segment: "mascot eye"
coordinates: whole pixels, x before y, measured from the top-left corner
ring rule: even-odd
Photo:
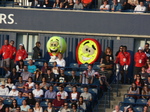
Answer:
[[[50,45],[53,46],[53,44]]]
[[[56,46],[56,44],[53,45]]]
[[[89,48],[89,51],[88,51],[90,55],[93,55],[95,51],[93,48]]]
[[[83,53],[87,53],[89,50],[89,48],[86,44],[84,47],[83,45],[82,51]]]

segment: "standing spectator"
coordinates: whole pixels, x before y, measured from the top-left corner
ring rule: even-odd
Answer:
[[[51,69],[47,69],[47,75],[46,73],[44,77],[47,79],[47,82],[54,82],[55,78],[55,76]]]
[[[21,60],[25,60],[28,56],[28,55],[25,49],[23,44],[19,44],[19,50],[17,51],[15,61],[17,61],[17,62]]]
[[[34,73],[34,78],[33,78],[35,82],[38,81],[42,81],[42,73],[38,68]]]
[[[126,83],[128,80],[128,72],[127,74],[128,68],[130,64],[131,57],[129,52],[127,52],[127,47],[125,46],[124,45],[123,50],[121,53],[120,51],[117,57],[119,61],[121,69],[120,71],[121,73],[121,81],[122,83]]]
[[[144,49],[145,54],[146,52],[147,57],[150,57],[150,54],[149,43],[146,43]]]
[[[53,100],[52,105],[55,107],[60,107],[64,105],[64,101],[65,100],[61,99],[61,94],[57,94],[57,98]]]
[[[139,97],[135,95],[139,95],[140,94],[140,90],[139,89],[135,83],[132,83],[131,88],[130,86],[128,94],[130,94],[129,97],[132,97],[136,99]],[[133,94],[133,95],[132,96],[132,94]]]
[[[32,75],[29,71],[28,73],[28,68],[25,64],[24,67],[24,72],[21,73],[22,79],[25,81],[27,81],[29,77],[33,76]]]
[[[105,60],[107,55],[108,57],[109,55],[110,61],[113,61],[114,60],[112,50],[110,47],[107,47],[103,55],[102,56],[100,63],[101,65]]]
[[[13,86],[11,91],[9,92],[8,96],[18,96],[19,91],[17,90],[16,86]]]
[[[117,105],[116,104],[115,109],[113,112],[124,112],[122,111],[121,111],[119,105]]]
[[[35,105],[34,109],[33,107],[34,111],[35,112],[43,112],[43,108],[41,107],[39,102],[36,102]]]
[[[16,108],[18,107],[17,101],[18,100],[14,99],[11,104],[10,109],[9,107],[10,111],[11,112],[16,112]]]
[[[50,69],[50,67],[49,67],[47,62],[44,62],[43,67],[41,69],[42,73],[45,74],[46,74],[48,69]]]
[[[122,8],[121,5],[118,4],[117,0],[113,0],[113,4],[111,6],[111,11],[117,11],[121,12]]]
[[[63,54],[61,53],[58,54],[58,59],[56,59],[57,65],[59,67],[65,67],[66,63],[64,59],[63,58]]]
[[[22,60],[20,60],[18,64],[17,66],[16,64],[16,69],[19,74],[21,74],[23,72],[24,66],[24,61]]]
[[[68,103],[66,101],[63,106],[64,107],[62,107],[58,110],[61,112],[68,112],[69,111],[70,112],[72,110],[68,107]]]
[[[9,89],[6,87],[5,86],[4,80],[3,82],[2,80],[0,87],[0,96],[6,96],[9,94]],[[1,98],[3,97],[0,97]]]
[[[34,97],[32,92],[29,92],[29,94],[27,100],[26,100],[28,105],[35,105],[36,101]]]
[[[52,85],[48,88],[50,89],[46,91],[45,94],[45,98],[49,98],[47,99],[51,98],[49,99],[55,99],[56,97],[56,90],[55,92]]]
[[[16,52],[16,47],[14,47],[14,42],[15,41],[11,40],[9,45],[11,46],[12,53],[10,59],[10,70],[12,70],[12,68],[16,65],[14,63],[15,57],[17,50]]]
[[[20,105],[21,111],[28,112],[28,110],[31,108],[29,107],[31,106],[27,105],[27,101],[25,100],[23,100],[21,107]]]
[[[52,105],[52,102],[48,102],[47,104],[47,108],[45,110],[48,112],[55,112],[55,110]]]
[[[40,48],[41,44],[39,41],[35,43],[37,44],[36,45],[33,49],[33,54],[32,59],[40,59],[42,57],[42,53]]]
[[[86,108],[86,104],[83,99],[83,96],[80,96],[79,99],[78,103],[77,101],[78,108],[80,108],[84,110],[85,112]]]
[[[65,6],[65,8],[69,9],[73,9],[74,4],[73,0],[69,0],[69,1]]]
[[[19,76],[18,78],[18,82],[15,83],[15,86],[19,89],[23,89],[25,83],[22,78],[22,76]]]
[[[83,0],[81,1],[83,5],[83,6],[85,9],[89,9],[92,3],[92,0]]]
[[[36,84],[35,86],[36,90],[35,88],[32,92],[34,96],[35,97],[39,98],[43,96],[44,94],[43,90],[41,89],[40,88],[39,84]]]
[[[33,60],[29,60],[28,71],[29,72],[33,74],[34,74],[35,70],[36,72],[36,67],[37,66],[33,65]]]
[[[68,94],[65,90],[64,92],[64,88],[65,87],[61,86],[60,85],[59,90],[57,93],[58,96],[60,94],[61,95],[61,99],[67,99],[68,95]]]
[[[22,91],[19,91],[18,96],[14,99],[16,99],[18,105],[22,105],[22,101],[26,98],[21,95],[23,95]]]
[[[134,10],[135,8],[139,3],[139,1],[137,0],[128,0],[128,3],[129,7],[128,5],[129,9],[130,9]]]
[[[103,11],[109,11],[110,9],[110,5],[109,5],[107,0],[104,0],[103,3],[104,4],[100,6],[100,10]]]
[[[75,0],[75,3],[73,7],[74,10],[78,10],[83,9],[83,4],[79,1],[81,0]]]
[[[135,13],[145,13],[146,9],[146,7],[144,5],[143,1],[140,1],[140,4],[138,6],[137,4],[134,10]]]
[[[135,65],[135,69],[134,73],[137,74],[139,74],[140,70],[141,72],[142,65],[143,67],[146,63],[147,57],[145,53],[144,54],[143,49],[144,48],[140,47],[138,48],[138,52],[136,52],[134,56]]]
[[[84,87],[84,91],[85,92],[81,93],[80,97],[81,96],[85,99],[83,100],[92,101],[92,97],[91,93],[88,92],[88,87]]]
[[[47,81],[45,77],[42,78],[42,83],[40,83],[40,88],[44,90],[48,90],[49,84],[48,82],[47,84]]]

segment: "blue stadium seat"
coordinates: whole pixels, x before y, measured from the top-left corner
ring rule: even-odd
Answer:
[[[135,103],[135,99],[133,98],[126,98],[125,97],[124,102],[121,103],[130,104],[134,104]]]
[[[83,71],[80,71],[76,72],[76,75],[79,76],[83,73]]]
[[[72,87],[66,87],[63,89],[67,92],[72,92]]]
[[[65,71],[64,74],[67,75],[71,75],[71,71]]]
[[[81,64],[80,66],[80,70],[86,70],[88,65],[89,64]]]
[[[40,104],[40,106],[44,107],[47,106],[47,102],[46,101],[42,101]]]
[[[43,63],[45,62],[37,61],[34,63],[34,65],[39,66],[43,66]]]
[[[136,104],[141,105],[146,105],[147,104],[147,100],[145,99],[137,99]]]
[[[89,91],[91,93],[95,93],[97,95],[98,94],[98,90],[95,88],[90,88]]]
[[[25,60],[24,63],[24,65],[28,65],[29,64],[27,60]]]
[[[11,105],[12,101],[11,99],[6,99],[5,101],[4,99],[4,104],[7,105]]]
[[[93,69],[95,70],[99,70],[100,69],[100,65],[93,65]]]
[[[53,62],[48,62],[48,66],[53,67]]]
[[[78,90],[77,91],[81,93],[85,91],[82,90],[84,89],[80,87],[76,89]]]
[[[137,112],[142,112],[143,110],[143,108],[141,107],[133,107],[134,111]]]
[[[77,69],[79,67],[78,63],[70,63],[69,67],[73,69]]]
[[[121,105],[120,110],[124,111],[124,107],[125,107],[127,106],[122,106]]]

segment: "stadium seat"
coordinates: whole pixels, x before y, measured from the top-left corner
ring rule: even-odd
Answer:
[[[100,69],[100,65],[93,65],[93,69],[95,70],[99,70]]]
[[[71,70],[77,70],[79,66],[78,63],[70,63],[69,67],[73,69]]]
[[[45,62],[37,61],[35,62],[35,66],[43,66],[43,63]]]
[[[79,76],[81,75],[83,71],[80,71],[76,72],[76,75]]]
[[[63,89],[67,92],[72,92],[72,87],[66,87]]]
[[[124,107],[125,107],[127,106],[122,106],[121,105],[120,110],[124,111]]]
[[[48,66],[53,67],[53,62],[48,62]]]
[[[80,67],[80,71],[86,70],[88,65],[89,64],[81,64]]]
[[[64,74],[67,75],[71,75],[71,71],[65,71]]]
[[[137,99],[136,104],[139,105],[146,105],[147,104],[147,100],[145,99]]]
[[[25,62],[24,60],[24,65],[28,65],[29,64],[27,60]]]
[[[12,101],[11,99],[6,99],[5,101],[4,99],[4,104],[7,105],[11,105]]]
[[[123,103],[122,101],[122,103],[130,105],[128,104],[134,104],[135,103],[135,99],[131,98],[125,98]]]
[[[40,106],[44,107],[47,106],[47,102],[46,101],[42,101],[40,104]]]
[[[84,89],[80,87],[81,88],[77,88],[77,91],[81,93],[85,91],[82,90]]]
[[[98,94],[98,90],[95,88],[90,88],[89,91],[91,93],[95,93],[97,95]]]
[[[136,112],[142,112],[143,110],[143,108],[141,107],[133,107],[133,110]]]

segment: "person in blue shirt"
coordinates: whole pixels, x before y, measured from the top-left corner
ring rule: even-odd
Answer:
[[[19,91],[17,98],[16,96],[17,103],[18,105],[22,105],[22,101],[26,98],[21,95],[23,94],[22,91]]]
[[[122,8],[121,4],[118,4],[117,0],[113,0],[113,4],[111,6],[111,11],[117,11],[121,12]]]
[[[36,70],[37,67],[34,65],[33,64],[33,60],[29,60],[28,71],[29,72],[33,74]]]

